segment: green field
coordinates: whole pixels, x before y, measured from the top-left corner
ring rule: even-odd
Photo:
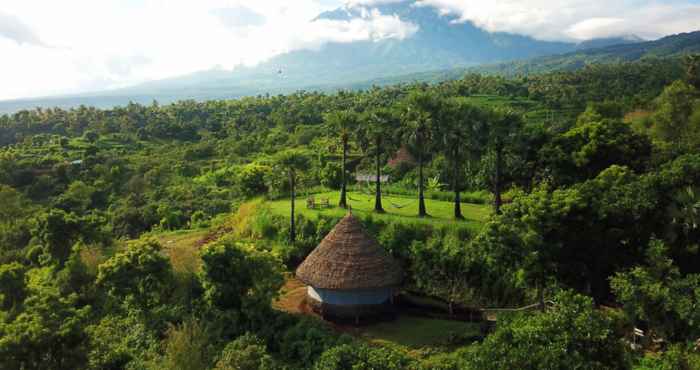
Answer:
[[[454,204],[450,202],[426,199],[426,207],[430,216],[425,218],[418,218],[418,199],[399,196],[382,196],[382,203],[386,213],[382,214],[374,213],[374,197],[363,193],[351,192],[348,196],[348,202],[354,213],[362,217],[372,214],[374,218],[386,220],[394,220],[398,217],[404,220],[429,223],[437,223],[441,224],[459,222],[478,227],[484,223],[491,213],[491,207],[487,205],[462,203],[462,210],[465,220],[457,221],[453,218],[454,210]],[[296,213],[312,218],[323,215],[342,217],[347,211],[337,206],[339,199],[339,191],[312,195],[318,201],[323,198],[328,198],[331,208],[323,209],[307,209],[306,201],[309,196],[299,195],[296,202]],[[290,215],[290,203],[289,198],[268,202],[273,214],[285,216]]]
[[[402,315],[395,320],[376,324],[357,329],[356,335],[370,342],[391,347],[397,347],[409,350],[414,350],[427,347],[442,346],[448,346],[450,337],[457,336],[463,337],[476,336],[480,334],[479,324]]]

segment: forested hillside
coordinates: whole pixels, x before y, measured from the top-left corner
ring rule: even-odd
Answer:
[[[668,36],[654,41],[631,43],[625,43],[596,48],[592,48],[558,55],[553,55],[530,59],[478,67],[474,70],[484,73],[491,73],[512,76],[559,71],[570,71],[579,69],[588,65],[597,64],[628,62],[651,58],[672,59],[681,56],[700,52],[700,31]]]
[[[0,369],[347,369],[349,363],[360,369],[691,369],[700,367],[700,264],[698,214],[700,207],[700,56],[594,65],[578,69],[515,78],[469,74],[451,81],[397,85],[333,93],[303,92],[287,95],[143,105],[134,103],[116,108],[34,109],[0,117]],[[406,271],[402,295],[434,304],[447,320],[469,310],[537,305],[543,310],[500,314],[495,326],[444,333],[456,324],[428,321],[422,332],[379,333],[379,339],[284,308],[290,274],[351,205],[366,228]],[[390,182],[381,186],[355,180],[354,174],[390,175]],[[317,211],[307,206],[311,197],[331,197],[330,210]],[[415,343],[433,330],[441,331],[438,341]],[[634,338],[634,328],[645,331],[644,339]],[[297,212],[289,207],[296,195]]]

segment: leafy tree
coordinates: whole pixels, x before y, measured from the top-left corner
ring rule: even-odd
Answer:
[[[356,345],[350,344],[345,344],[340,346],[334,347],[324,352],[315,364],[314,369],[321,370],[390,370],[408,369],[414,362],[410,357],[397,351],[387,348],[375,348],[369,347],[363,344]]]
[[[263,340],[250,333],[248,333],[227,344],[221,353],[214,369],[217,370],[271,370],[276,368],[274,361],[267,351],[267,348]]]
[[[26,269],[23,265],[16,263],[0,265],[0,309],[7,311],[12,311],[18,308],[22,303],[27,295],[25,278],[26,274]]]
[[[432,238],[426,243],[415,241],[411,244],[411,271],[417,286],[421,291],[443,299],[447,301],[450,314],[454,314],[454,305],[459,303],[474,302],[472,292],[466,272],[468,271],[467,263],[467,249],[453,236],[447,236],[443,238]]]
[[[78,298],[75,294],[65,297],[61,297],[51,292],[41,292],[26,299],[23,312],[9,322],[0,322],[0,369],[69,369],[82,368],[85,364],[87,338],[85,327],[91,312],[91,306],[78,307],[77,302]]]
[[[575,127],[556,137],[549,143],[544,146],[540,152],[540,158],[549,175],[551,181],[556,185],[567,185],[593,178],[612,165],[627,166],[641,173],[645,169],[652,150],[650,141],[644,136],[634,132],[629,125],[619,120],[605,119],[591,122],[584,120]]]
[[[69,212],[74,212],[77,214],[83,214],[89,209],[93,202],[93,197],[97,190],[93,187],[88,185],[81,181],[75,181],[69,185],[68,189],[63,193],[57,201],[57,207]]]
[[[13,188],[5,185],[0,185],[0,204],[3,204],[0,208],[0,256],[3,251],[17,250],[25,246],[29,241],[30,235],[28,219],[31,213],[33,208],[24,196]]]
[[[210,306],[223,310],[239,310],[244,307],[249,315],[259,314],[267,311],[273,298],[277,295],[284,281],[281,273],[282,269],[281,263],[269,253],[246,248],[238,245],[230,239],[225,240],[208,246],[202,250],[201,255],[203,264],[199,276],[204,292],[204,299]]]
[[[276,167],[285,172],[288,176],[291,196],[290,233],[290,242],[294,242],[296,238],[295,225],[295,202],[297,178],[299,173],[308,169],[310,163],[310,159],[307,153],[301,150],[294,149],[290,149],[279,153],[275,156],[274,161]]]
[[[115,303],[134,302],[136,306],[145,312],[166,303],[173,284],[172,268],[168,259],[162,254],[162,247],[154,238],[129,245],[126,250],[117,253],[98,267],[98,273],[96,283]]]
[[[487,337],[485,341],[472,351],[466,360],[470,369],[621,369],[630,368],[622,345],[614,334],[611,321],[595,308],[590,298],[569,292],[564,292],[557,295],[554,301],[554,307],[546,312],[519,314],[506,319],[500,319],[495,332]]]
[[[683,276],[668,255],[668,247],[658,240],[654,240],[650,244],[647,253],[647,267],[638,267],[626,272],[618,272],[611,280],[611,285],[618,299],[624,306],[627,313],[633,320],[647,323],[651,329],[659,335],[674,340],[687,340],[696,339],[700,334],[700,312],[696,309],[700,302],[700,274],[694,274]]]
[[[332,131],[338,133],[341,141],[342,149],[342,169],[341,190],[339,204],[340,208],[347,208],[347,158],[348,154],[350,137],[358,124],[358,118],[356,113],[349,110],[337,111],[327,114],[325,118],[327,124]]]
[[[698,103],[696,101],[698,94],[697,90],[692,86],[682,81],[677,81],[664,89],[663,93],[659,96],[656,102],[657,108],[651,119],[654,124],[652,130],[656,137],[662,140],[678,145],[686,145],[689,143],[697,144],[699,142],[698,135],[700,135],[700,122],[691,122],[690,118]]]
[[[95,323],[85,328],[89,338],[89,348],[87,352],[88,362],[88,368],[96,370],[107,369],[144,368],[154,362],[160,342],[155,335],[159,334],[153,331],[140,319],[134,315],[119,316],[112,313],[107,313]]]
[[[244,166],[243,166],[237,176],[237,181],[238,187],[242,195],[249,197],[266,193],[268,189],[265,183],[265,179],[273,169],[269,166],[254,164],[249,164]]]
[[[44,260],[53,262],[62,265],[68,258],[71,252],[72,246],[81,239],[84,225],[78,217],[71,213],[67,213],[61,210],[53,209],[45,213],[41,213],[34,221],[32,233],[40,244],[44,252]]]
[[[686,82],[691,85],[700,91],[700,54],[694,54],[690,55],[686,55],[683,60],[686,71]]]

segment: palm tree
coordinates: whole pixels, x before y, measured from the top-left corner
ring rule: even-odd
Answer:
[[[393,142],[391,132],[396,125],[394,112],[387,108],[378,108],[367,111],[364,116],[364,129],[368,141],[372,143],[375,157],[376,180],[375,195],[375,212],[381,213],[385,212],[382,205],[381,188],[381,183],[382,155],[386,152],[387,148],[393,147]]]
[[[519,132],[523,122],[522,116],[510,108],[497,108],[491,112],[489,116],[488,139],[489,146],[493,151],[495,155],[495,171],[493,180],[494,200],[494,210],[496,214],[501,214],[502,200],[502,177],[503,157],[505,148],[515,142],[516,136]]]
[[[418,162],[419,170],[418,189],[419,187],[419,208],[418,217],[424,217],[428,216],[425,204],[424,191],[424,161],[430,149],[430,143],[434,121],[439,111],[440,101],[436,96],[427,92],[417,91],[411,93],[407,99],[407,105],[404,112],[404,117],[406,130],[408,141],[412,144],[411,147],[416,154]]]
[[[438,140],[441,145],[443,153],[452,166],[452,188],[455,194],[454,201],[454,217],[457,219],[464,219],[461,209],[460,180],[464,162],[471,152],[475,151],[477,144],[477,138],[480,131],[478,127],[481,121],[482,112],[477,108],[462,99],[452,99],[445,102],[441,110],[438,129]]]
[[[345,110],[341,111],[338,111],[325,115],[325,121],[330,128],[338,133],[341,141],[342,149],[342,171],[341,190],[339,204],[340,208],[347,208],[347,158],[349,147],[349,140],[352,132],[357,126],[358,117],[356,113],[350,110]]]
[[[295,221],[295,199],[297,176],[298,172],[308,169],[310,160],[309,159],[309,155],[304,151],[296,149],[290,149],[279,153],[274,157],[275,166],[279,168],[279,170],[286,172],[289,181],[291,200],[291,205],[290,236],[290,242],[294,242],[296,238]]]

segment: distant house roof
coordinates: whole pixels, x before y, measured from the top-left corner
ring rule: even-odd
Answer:
[[[396,286],[402,282],[403,273],[398,262],[385,251],[374,238],[367,234],[359,220],[350,214],[345,216],[310,254],[298,268],[296,274],[301,281],[315,288],[334,290],[352,290],[382,288]]]
[[[387,164],[391,167],[394,168],[403,163],[407,163],[412,164],[416,162],[406,146],[402,146],[395,154],[394,157],[389,160]]]
[[[359,182],[376,182],[376,175],[358,174],[355,175],[355,180]],[[390,176],[388,175],[384,175],[380,176],[380,182],[382,183],[386,183],[390,180]]]

